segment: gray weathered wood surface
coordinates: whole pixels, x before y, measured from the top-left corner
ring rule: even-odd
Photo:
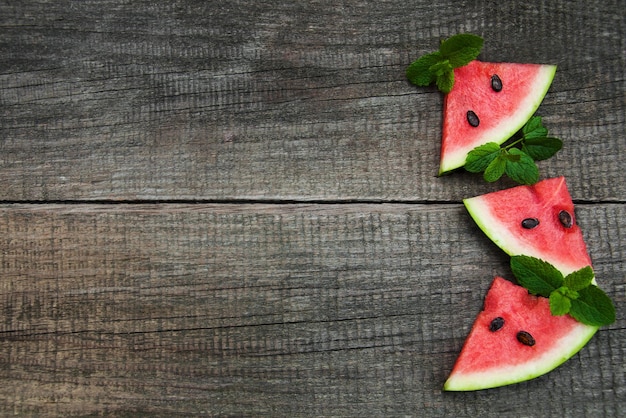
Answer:
[[[0,1],[0,415],[213,416],[532,416],[626,416],[626,290],[625,119],[626,19],[623,1],[548,0],[543,2],[417,1],[57,1]],[[481,60],[557,63],[557,76],[537,114],[566,145],[556,157],[540,163],[541,177],[566,176],[600,284],[613,299],[618,311],[616,323],[601,329],[581,352],[550,374],[522,384],[474,393],[443,393],[441,389],[494,275],[510,276],[507,257],[480,232],[463,209],[460,199],[513,185],[505,180],[491,185],[463,171],[437,179],[442,96],[432,88],[416,88],[405,81],[404,69],[416,57],[435,48],[439,40],[459,32],[474,32],[486,38]]]

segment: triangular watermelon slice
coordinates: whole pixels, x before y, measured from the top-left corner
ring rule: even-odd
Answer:
[[[580,229],[576,222],[573,202],[564,177],[558,177],[541,181],[531,186],[524,185],[494,192],[464,200],[465,206],[476,223],[491,240],[509,255],[526,255],[542,259],[553,265],[565,275],[587,266],[591,266],[591,261]]]
[[[454,69],[454,87],[444,98],[444,116],[440,166],[439,175],[465,165],[467,154],[475,147],[490,142],[501,144],[514,135],[533,115],[541,103],[551,84],[556,71],[556,65],[513,63],[490,63],[475,60],[464,66]]]
[[[560,316],[551,316],[548,299],[530,295],[527,289],[496,276],[485,298],[483,311],[479,313],[448,379],[443,386],[446,391],[465,391],[485,389],[511,384],[531,379],[549,372],[564,362],[580,350],[589,340],[597,329],[578,322],[568,315]]]

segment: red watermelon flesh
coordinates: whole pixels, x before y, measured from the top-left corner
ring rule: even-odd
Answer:
[[[568,315],[554,317],[550,312],[548,299],[530,295],[527,290],[500,277],[496,276],[485,298],[483,309],[478,315],[444,387],[448,391],[462,391],[486,389],[521,382],[544,374],[554,369],[579,351],[598,329],[578,322]],[[519,332],[528,333],[518,337]]]
[[[591,260],[588,254],[581,230],[577,224],[572,200],[564,176],[541,181],[531,186],[519,186],[471,198],[465,199],[464,204],[475,222],[491,240],[509,255],[525,255],[540,258],[552,264],[565,275],[587,266],[591,266]]]
[[[463,166],[469,151],[478,146],[490,142],[503,143],[523,127],[540,105],[552,82],[556,69],[554,65],[512,63],[497,63],[481,62],[476,60],[454,70],[455,81],[452,90],[444,98],[444,114],[440,169],[441,174]],[[474,112],[476,119],[472,119],[474,126],[469,122],[468,111]]]

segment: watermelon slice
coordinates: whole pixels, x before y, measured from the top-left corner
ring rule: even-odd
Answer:
[[[465,391],[485,389],[511,384],[531,379],[549,372],[578,352],[592,337],[597,328],[584,325],[568,315],[560,316],[551,316],[548,299],[530,295],[527,290],[500,277],[496,276],[485,298],[483,310],[479,313],[450,374],[444,385],[444,391]]]
[[[463,200],[465,206],[476,223],[491,240],[509,255],[526,255],[542,259],[553,265],[565,275],[587,266],[591,266],[591,260],[588,254],[581,230],[576,223],[573,203],[564,176],[541,181],[531,186],[519,186]]]
[[[488,142],[503,143],[521,129],[534,113],[541,103],[551,84],[556,71],[556,65],[509,63],[491,63],[474,60],[465,66],[454,69],[454,87],[444,98],[444,116],[439,175],[457,168],[464,166],[467,155],[473,148]]]

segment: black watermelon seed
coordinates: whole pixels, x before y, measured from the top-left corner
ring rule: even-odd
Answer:
[[[530,333],[529,333],[525,331],[519,331],[516,336],[518,341],[523,344],[529,346],[534,346],[535,344],[535,340]]]
[[[565,210],[561,210],[558,215],[559,219],[559,220],[563,226],[567,228],[571,228],[573,225],[573,221],[572,216],[569,212]]]
[[[500,92],[501,91],[503,87],[502,82],[500,78],[497,74],[493,74],[491,78],[491,85],[492,89],[496,92]]]
[[[492,332],[498,331],[499,330],[503,327],[505,322],[503,318],[501,317],[495,317],[491,322],[489,326],[489,330]]]
[[[476,127],[479,126],[480,121],[478,117],[474,111],[470,110],[468,110],[467,113],[467,118],[468,122],[472,127]]]
[[[521,222],[521,226],[526,229],[532,229],[538,226],[539,224],[539,220],[535,218],[526,218]]]

